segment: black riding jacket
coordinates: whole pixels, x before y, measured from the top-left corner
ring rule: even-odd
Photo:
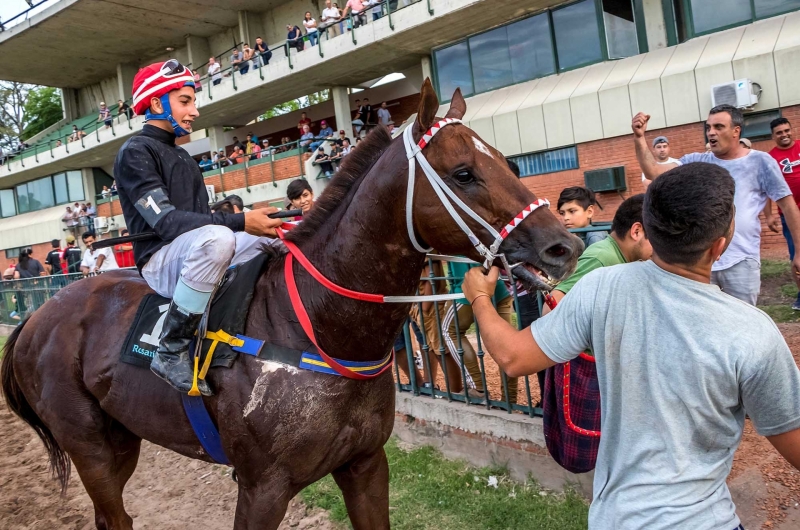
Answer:
[[[122,146],[115,160],[114,172],[119,198],[127,226],[131,235],[147,232],[155,232],[157,239],[133,242],[134,256],[137,267],[140,271],[155,252],[182,234],[206,225],[224,225],[234,231],[244,231],[244,214],[211,213],[208,196],[202,174],[196,161],[182,148],[175,145],[176,135],[151,125],[145,124],[140,134],[131,138]]]

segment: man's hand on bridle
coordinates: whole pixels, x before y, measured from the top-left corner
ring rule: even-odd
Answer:
[[[500,273],[500,268],[493,266],[487,274],[481,267],[471,268],[465,276],[462,285],[462,289],[466,298],[471,305],[479,298],[485,296],[490,298],[493,296]]]
[[[280,211],[277,207],[266,207],[253,210],[245,213],[245,232],[257,236],[277,237],[277,233],[275,229],[283,223],[283,219],[274,219],[267,216]]]

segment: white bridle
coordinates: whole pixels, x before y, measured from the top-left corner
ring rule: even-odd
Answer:
[[[551,205],[546,199],[539,199],[527,206],[518,214],[499,232],[477,214],[456,195],[445,183],[428,162],[422,152],[437,132],[447,125],[463,123],[459,119],[446,118],[435,124],[424,134],[419,142],[415,143],[413,139],[413,124],[408,126],[403,133],[403,139],[409,164],[407,196],[406,197],[406,224],[409,237],[415,249],[422,253],[427,253],[433,250],[424,248],[416,238],[413,225],[413,200],[415,180],[416,159],[432,187],[450,216],[467,236],[477,251],[484,259],[483,267],[488,269],[497,257],[502,257],[497,251],[504,240],[527,216],[540,207]],[[453,203],[487,230],[494,240],[488,247],[484,245],[455,210]],[[503,259],[507,269],[509,268]]]

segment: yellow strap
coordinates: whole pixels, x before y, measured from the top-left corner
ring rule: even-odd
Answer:
[[[193,381],[192,386],[188,394],[190,396],[200,396],[201,394],[198,387],[198,375],[199,357],[195,357],[194,360]]]
[[[216,332],[207,332],[204,338],[212,340],[212,342],[207,355],[204,361],[202,369],[199,374],[200,379],[204,380],[210,367],[213,354],[214,353],[218,343],[221,342],[228,344],[233,347],[242,346],[244,345],[244,341],[228,334],[223,330],[221,329]]]

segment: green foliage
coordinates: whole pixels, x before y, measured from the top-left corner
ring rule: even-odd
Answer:
[[[52,87],[39,87],[29,91],[27,99],[24,104],[24,111],[28,121],[21,135],[23,140],[27,139],[35,135],[61,120],[63,117],[60,95],[57,89]]]
[[[258,117],[257,120],[261,121],[302,109],[330,100],[330,91],[326,89],[301,98],[295,99],[288,102],[277,105]]]
[[[558,494],[542,491],[533,481],[522,484],[512,481],[502,469],[474,469],[460,462],[446,460],[433,448],[425,447],[407,452],[398,447],[397,441],[393,438],[386,445],[390,474],[390,516],[392,528],[396,530],[462,530],[466,528],[480,528],[484,530],[528,528],[586,529],[588,522],[588,507],[585,501],[573,492]],[[341,494],[330,476],[302,491],[303,499],[307,504],[327,509],[334,521],[347,521],[347,515]],[[488,478],[495,475],[499,483],[497,489],[488,485]]]

